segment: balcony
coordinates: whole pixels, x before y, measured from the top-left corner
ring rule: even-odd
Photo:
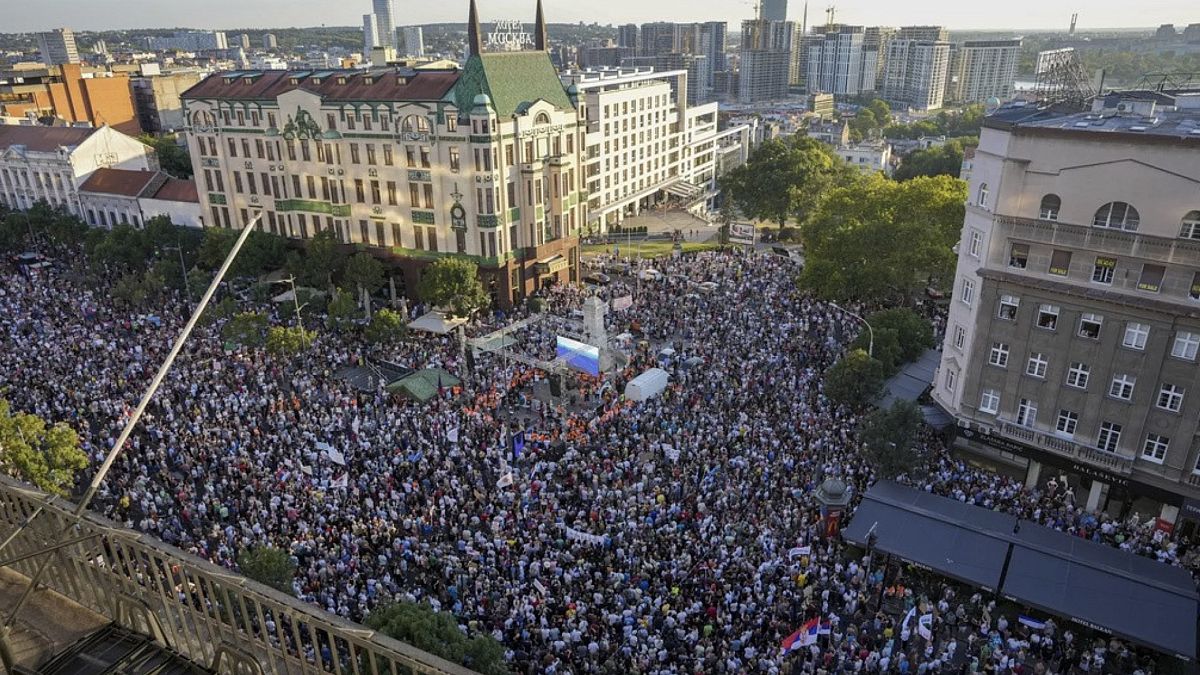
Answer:
[[[1009,231],[1011,237],[1064,248],[1081,249],[1118,256],[1159,260],[1171,263],[1200,266],[1200,241],[1156,236],[1107,228],[1094,227],[1054,221],[998,215],[995,222]]]
[[[1096,466],[1102,467],[1120,475],[1127,475],[1131,473],[1134,461],[1132,457],[1107,452],[1071,441],[1061,437],[1007,421],[997,419],[997,428],[1001,435],[1052,453],[1068,457]]]

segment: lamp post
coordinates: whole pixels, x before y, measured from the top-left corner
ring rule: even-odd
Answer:
[[[168,251],[175,250],[178,254],[179,260],[181,268],[181,272],[185,288],[185,292],[188,305],[190,306],[191,302],[191,298],[190,283],[188,278],[188,274],[181,246],[179,245],[172,246],[162,246],[163,250]]]
[[[869,335],[868,355],[873,358],[873,344],[874,340],[873,333],[873,329],[869,323],[861,316],[842,307],[836,303],[830,302],[829,304],[836,309],[858,320],[867,327]]]

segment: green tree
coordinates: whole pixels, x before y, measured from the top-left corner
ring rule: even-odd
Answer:
[[[92,248],[88,252],[101,264],[120,271],[131,272],[141,272],[147,269],[152,250],[144,232],[128,224],[118,224],[110,230],[96,229],[90,232],[86,243]]]
[[[235,277],[254,276],[279,268],[284,264],[287,252],[287,245],[284,239],[276,235],[255,230],[250,234],[230,268],[229,274]],[[218,270],[240,236],[240,231],[215,228],[206,228],[204,232],[204,238],[198,252],[198,264],[208,270]]]
[[[899,356],[902,363],[914,361],[929,349],[934,347],[933,327],[929,320],[909,308],[897,307],[883,310],[871,314],[868,319],[875,330],[891,330],[897,335],[900,352]]]
[[[152,147],[157,155],[161,169],[166,173],[179,179],[190,179],[193,175],[193,171],[190,156],[186,148],[178,144],[175,135],[165,135],[156,137],[145,133],[137,138],[142,142]]]
[[[237,558],[238,566],[245,576],[290,595],[294,593],[292,583],[295,574],[296,566],[287,552],[273,547],[265,546],[259,546],[241,550]]]
[[[912,474],[921,459],[916,447],[922,415],[915,403],[897,400],[890,408],[874,410],[862,420],[859,430],[859,440],[863,446],[865,455],[878,474],[885,478],[894,478],[904,473]]]
[[[307,241],[303,254],[295,253],[289,255],[285,266],[288,272],[295,276],[297,284],[316,288],[329,289],[333,287],[335,277],[341,274],[346,260],[346,253],[341,243],[337,240],[333,231],[327,229],[320,232]]]
[[[339,289],[335,290],[327,306],[327,326],[331,329],[341,331],[348,327],[352,322],[357,306],[352,295]]]
[[[355,288],[358,295],[360,304],[364,310],[365,316],[370,317],[371,313],[370,294],[379,289],[384,284],[384,267],[372,254],[361,252],[350,257],[346,263],[343,273],[343,279],[346,284]]]
[[[860,349],[853,349],[827,371],[824,381],[824,392],[833,401],[857,409],[864,408],[880,392],[884,379],[884,369],[882,364]]]
[[[472,313],[488,306],[490,300],[478,278],[477,266],[471,262],[457,258],[441,258],[425,269],[419,287],[420,297],[435,306],[447,310],[453,317],[469,317]]]
[[[258,346],[263,344],[267,330],[267,319],[263,314],[255,312],[243,312],[235,315],[226,323],[222,330],[222,337],[227,341],[246,346]]]
[[[49,426],[41,418],[34,415],[12,411],[8,401],[0,398],[0,466],[15,477],[50,493],[65,496],[74,482],[78,472],[86,468],[88,463],[87,456],[80,447],[77,433],[63,422]]]
[[[904,181],[920,176],[931,176],[946,175],[956,177],[961,173],[964,143],[958,140],[952,140],[939,147],[913,151],[905,156],[893,176],[897,181]]]
[[[891,121],[892,117],[892,112],[889,104],[882,100],[876,98],[871,100],[867,107],[871,110],[876,120],[877,124],[881,127],[888,125]]]
[[[864,329],[851,345],[851,349],[860,349],[868,352],[882,367],[882,371],[885,377],[894,374],[903,361],[899,335],[896,331],[888,327],[877,327],[872,321],[873,333]],[[873,346],[871,342],[873,334]]]
[[[384,308],[375,312],[365,330],[364,336],[370,342],[378,344],[395,343],[404,337],[406,330],[403,319],[398,312]]]
[[[833,155],[831,149],[819,142],[805,136],[797,135],[787,140],[774,139],[764,142],[751,155],[747,162],[727,173],[721,180],[722,190],[739,210],[750,218],[775,222],[781,227],[792,219],[804,222],[825,191],[845,174],[844,163]]]
[[[315,333],[299,326],[287,327],[273,326],[267,331],[266,346],[271,353],[282,356],[296,356],[311,346],[315,338]]]
[[[800,279],[802,285],[823,298],[848,301],[905,302],[916,291],[930,284],[932,279],[949,279],[956,259],[953,248],[959,237],[966,195],[965,183],[949,176],[923,177],[904,182],[895,182],[876,174],[862,177],[855,185],[832,189],[803,230],[806,264]]]
[[[468,638],[460,629],[454,616],[447,612],[435,612],[428,604],[400,602],[374,610],[366,619],[366,625],[396,639],[485,675],[504,675],[510,672],[503,660],[503,649],[491,636],[479,635]]]

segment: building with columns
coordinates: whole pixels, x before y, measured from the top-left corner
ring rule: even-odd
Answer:
[[[958,445],[967,451],[1024,472],[1031,487],[1065,475],[1080,505],[1118,515],[1160,516],[1168,527],[1181,527],[1180,510],[1196,514],[1200,490],[1200,161],[1200,91],[1116,93],[1096,100],[1092,110],[1077,113],[1014,103],[986,118],[969,171],[969,193],[940,368],[933,385],[933,399],[956,418]]]
[[[51,127],[28,125],[0,125],[0,203],[9,208],[25,210],[40,200],[83,218],[79,188],[97,169],[104,168],[139,170],[154,170],[158,168],[157,158],[150,147],[107,126],[96,128],[74,127]]]
[[[301,240],[328,229],[343,243],[369,247],[401,268],[406,289],[414,291],[424,265],[442,256],[462,256],[478,263],[485,286],[500,306],[510,306],[542,286],[579,281],[578,233],[586,210],[582,170],[585,128],[574,99],[563,86],[547,52],[545,22],[537,22],[533,51],[485,53],[477,14],[472,1],[468,59],[462,71],[392,67],[366,70],[238,71],[214,74],[183,94],[191,131],[189,141],[202,210],[210,224],[239,229],[263,209],[262,229]]]

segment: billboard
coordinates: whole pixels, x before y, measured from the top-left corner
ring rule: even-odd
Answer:
[[[755,240],[756,231],[753,224],[745,223],[731,223],[728,225],[729,231],[729,241],[733,243],[748,244],[753,244]]]
[[[595,376],[599,376],[599,348],[561,336],[556,336],[557,357],[565,360],[568,366],[576,370]]]

